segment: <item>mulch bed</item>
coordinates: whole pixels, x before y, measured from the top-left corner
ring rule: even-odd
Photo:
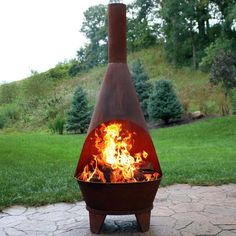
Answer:
[[[166,128],[181,125],[188,124],[202,120],[206,120],[208,119],[218,117],[215,115],[206,115],[203,117],[197,119],[193,119],[190,115],[188,115],[178,119],[176,119],[170,120],[168,124],[167,124],[163,121],[158,122],[160,123],[148,123],[148,128],[152,129],[155,128]]]

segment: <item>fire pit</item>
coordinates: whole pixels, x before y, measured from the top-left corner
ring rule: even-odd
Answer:
[[[109,62],[107,72],[104,79],[100,93],[91,121],[83,148],[80,157],[76,171],[75,176],[78,182],[89,212],[90,224],[90,228],[93,233],[99,233],[105,219],[106,215],[120,215],[135,214],[139,225],[142,232],[148,231],[150,223],[150,216],[155,196],[160,183],[162,174],[158,159],[141,110],[127,65],[126,38],[126,5],[118,3],[109,4],[108,10],[109,16]]]

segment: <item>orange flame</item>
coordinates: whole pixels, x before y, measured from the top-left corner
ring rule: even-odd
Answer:
[[[98,154],[94,155],[94,159],[84,168],[83,172],[78,178],[85,181],[97,181],[105,183],[106,182],[110,182],[114,183],[119,182],[136,182],[138,181],[136,176],[138,172],[139,165],[148,157],[148,153],[144,151],[139,153],[137,153],[132,156],[130,152],[134,143],[133,142],[132,135],[136,133],[132,133],[127,130],[122,130],[122,123],[113,123],[108,125],[102,124],[99,129],[95,133],[95,146],[98,150]],[[157,172],[153,174],[143,174],[144,181],[150,181],[158,178],[159,174]]]

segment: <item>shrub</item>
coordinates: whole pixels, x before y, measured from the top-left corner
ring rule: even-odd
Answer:
[[[214,61],[217,56],[218,55],[225,52],[230,52],[232,49],[232,41],[228,39],[226,39],[218,38],[215,42],[211,43],[204,51],[205,51],[205,55],[202,59],[201,63],[200,64],[200,68],[204,71],[209,71]]]
[[[180,118],[183,111],[182,107],[172,86],[171,81],[163,79],[162,80],[156,81],[152,94],[150,95],[148,107],[148,111],[151,119],[154,120],[162,119],[165,123],[168,123],[170,119],[179,118]]]
[[[18,95],[18,88],[16,84],[16,83],[12,82],[14,83],[10,83],[2,84],[0,87],[0,104],[9,104],[15,101]]]
[[[225,115],[229,114],[229,108],[227,104],[228,96],[231,90],[236,87],[236,70],[235,61],[234,59],[235,55],[230,53],[223,53],[218,55],[217,55],[211,68],[210,75],[210,83],[213,85],[219,85],[224,90],[224,94],[226,103],[225,109],[223,113],[223,115]]]
[[[75,91],[72,100],[71,106],[69,111],[68,114],[66,127],[67,131],[75,133],[85,133],[87,130],[89,124],[90,118],[90,114],[91,114],[89,110],[87,96],[86,92],[80,87],[78,86]]]
[[[52,133],[57,133],[61,135],[62,135],[64,131],[65,119],[62,117],[57,117],[55,120],[49,123],[49,129],[50,129]]]

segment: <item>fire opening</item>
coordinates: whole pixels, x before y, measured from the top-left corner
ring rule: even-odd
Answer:
[[[124,127],[125,125],[118,121],[114,121],[106,124],[104,123],[97,127],[94,132],[94,136],[91,140],[96,150],[96,153],[90,154],[92,157],[89,163],[84,168],[82,173],[77,176],[78,180],[90,182],[113,183],[139,182],[152,181],[157,180],[160,175],[157,171],[154,170],[154,166],[148,157],[149,155],[148,150],[142,149],[137,152],[133,152],[139,148],[133,148],[138,144],[134,141],[137,140],[137,132],[133,129],[128,129]]]

